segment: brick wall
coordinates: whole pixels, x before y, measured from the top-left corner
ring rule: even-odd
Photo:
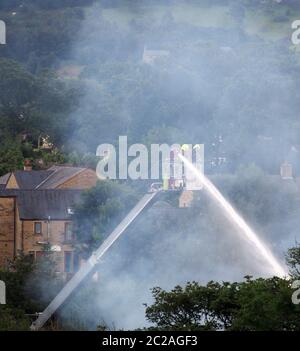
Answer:
[[[97,179],[97,177],[95,171],[88,169],[86,169],[59,186],[58,189],[65,189],[69,188],[76,189],[88,189],[96,185]]]
[[[38,252],[43,251],[43,247],[42,242],[48,242],[48,232],[49,234],[49,241],[51,246],[61,246],[61,252],[56,252],[57,262],[57,270],[63,273],[64,269],[64,252],[66,251],[70,252],[73,251],[72,243],[65,242],[65,224],[71,222],[67,221],[50,221],[48,224],[48,221],[23,221],[24,253],[27,254],[32,253],[36,256]],[[40,222],[42,226],[42,233],[38,235],[34,231],[34,222]]]
[[[0,198],[0,266],[4,266],[8,259],[13,259],[14,255],[14,246],[15,224],[15,202],[14,198]]]

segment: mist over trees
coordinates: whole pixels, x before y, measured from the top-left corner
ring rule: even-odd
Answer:
[[[2,69],[12,70],[17,84],[31,84],[25,95],[14,102],[14,108],[36,116],[42,122],[38,129],[43,129],[66,155],[75,149],[79,154],[94,153],[98,144],[104,142],[116,143],[119,135],[128,135],[130,142],[147,142],[152,131],[167,127],[172,128],[177,138],[192,143],[204,143],[206,148],[206,172],[236,171],[241,164],[255,163],[269,173],[277,174],[281,163],[285,160],[291,161],[298,172],[299,124],[297,116],[299,109],[299,68],[299,56],[291,47],[290,39],[282,34],[270,39],[277,16],[285,15],[284,31],[296,14],[297,6],[293,1],[280,4],[273,1],[263,2],[242,1],[237,5],[235,1],[196,2],[190,1],[144,2],[96,1],[92,3],[76,1],[54,2],[30,1],[25,3],[18,1],[1,4],[0,15],[8,24],[8,45],[0,47],[0,56],[19,62],[23,66],[1,63]],[[165,50],[170,54],[166,57],[157,59],[153,65],[143,62],[143,50]],[[43,112],[32,110],[31,106],[36,103],[36,92],[40,93],[38,85],[46,69],[53,72],[43,79]],[[23,128],[35,131],[34,121],[27,123],[12,118],[15,124],[12,131],[13,137]],[[193,7],[198,16],[189,21]],[[218,165],[219,158],[226,159],[226,164]],[[202,14],[206,11],[211,14],[205,19]],[[252,27],[256,25],[259,31],[254,33]],[[163,132],[159,142],[165,142]],[[48,125],[42,128],[43,118]],[[69,70],[73,72],[71,76],[64,73]],[[9,88],[3,83],[1,90]],[[3,111],[4,117],[11,113]]]
[[[299,175],[300,129],[300,58],[298,48],[291,44],[291,22],[300,16],[300,1],[222,0],[127,0],[1,0],[0,17],[7,24],[7,45],[0,45],[0,175],[23,167],[24,159],[31,158],[35,169],[46,168],[54,162],[96,167],[95,150],[100,143],[117,143],[119,135],[128,135],[128,143],[205,143],[205,170],[226,196],[253,225],[278,256],[286,253],[292,279],[299,279],[299,247],[295,243],[300,225],[298,183],[282,183],[278,173],[282,161],[292,162],[295,176]],[[102,321],[110,326],[121,319],[124,324],[118,327],[142,327],[159,330],[299,330],[299,307],[291,303],[292,291],[289,280],[274,278],[256,278],[262,271],[268,275],[264,266],[205,196],[201,194],[195,200],[191,209],[178,210],[176,195],[165,197],[129,230],[126,240],[122,240],[102,264],[99,283],[90,280],[61,311],[62,329],[93,329]],[[54,274],[50,256],[39,268],[24,256],[7,270],[0,272],[0,278],[8,282],[8,306],[0,306],[0,329],[29,329],[31,315],[42,309],[58,290],[61,282],[51,283]],[[146,186],[130,188],[131,184],[101,182],[93,189],[85,193],[75,212],[78,243],[76,250],[86,256],[100,244],[113,227],[135,202],[140,191],[146,191]],[[54,147],[50,153],[37,148],[37,140],[42,135],[48,137]],[[158,51],[158,58],[149,63],[146,56]],[[81,305],[91,296],[97,296],[96,301]],[[249,274],[244,281],[242,275]]]

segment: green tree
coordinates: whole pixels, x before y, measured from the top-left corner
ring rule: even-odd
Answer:
[[[7,305],[0,305],[0,330],[28,330],[32,321],[32,317],[38,312],[42,311],[46,306],[55,296],[63,286],[63,282],[56,272],[57,259],[52,251],[47,246],[44,251],[44,255],[35,263],[30,255],[21,255],[7,265],[6,269],[0,270],[0,279],[6,283]]]
[[[24,158],[23,156],[22,149],[20,143],[16,142],[10,138],[6,138],[0,141],[0,175],[13,171],[22,167]]]
[[[28,300],[33,301],[38,311],[42,311],[47,305],[56,295],[60,291],[64,284],[63,278],[57,274],[57,266],[59,263],[60,258],[51,249],[51,245],[46,245],[43,250],[41,257],[38,258],[34,265],[34,268],[31,273],[28,277],[24,286],[24,291],[26,296]]]
[[[35,313],[36,309],[34,304],[26,295],[24,288],[28,279],[34,268],[34,264],[29,256],[21,256],[9,264],[9,266],[5,269],[0,271],[0,280],[4,281],[6,285],[6,295],[7,305],[0,305],[0,330],[28,330],[30,325],[30,321],[26,313]]]
[[[221,282],[210,282],[205,285],[201,285],[196,282],[188,283],[185,287],[177,286],[169,292],[157,287],[152,290],[154,301],[152,305],[146,307],[146,319],[154,325],[149,329],[162,330],[207,330],[250,331],[293,331],[300,330],[300,305],[293,304],[291,299],[293,292],[290,279],[282,279],[277,277],[253,279],[248,275],[243,282]],[[287,261],[292,268],[292,272],[298,274],[300,262],[299,246],[288,250]]]
[[[1,305],[0,306],[0,331],[24,331],[29,330],[30,323],[29,318],[25,315],[24,311],[16,308],[12,308]]]
[[[289,281],[275,277],[267,279],[252,279],[247,276],[246,281],[239,283],[222,282],[224,283],[209,282],[205,287],[195,282],[189,283],[183,288],[179,286],[168,292],[158,288],[153,289],[154,304],[146,307],[146,317],[148,321],[154,324],[154,329],[161,330],[236,330],[258,331],[269,330],[300,330],[300,311],[299,306],[293,304],[291,300],[292,292]]]
[[[77,250],[84,254],[88,254],[94,249],[98,247],[101,242],[121,219],[125,216],[131,207],[135,202],[137,197],[134,191],[126,185],[112,182],[113,181],[99,181],[95,187],[85,192],[82,196],[82,202],[75,207],[74,221],[77,243]]]

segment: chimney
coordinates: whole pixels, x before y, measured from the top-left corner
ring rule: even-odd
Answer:
[[[281,178],[285,180],[289,179],[293,179],[293,175],[292,164],[288,163],[289,162],[285,162],[281,165],[280,172]]]
[[[32,165],[30,160],[29,159],[25,159],[24,162],[24,171],[32,171]]]

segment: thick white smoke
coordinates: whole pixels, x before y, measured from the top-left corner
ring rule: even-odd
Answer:
[[[227,164],[217,171],[233,172],[253,161],[268,173],[279,174],[280,163],[285,159],[290,160],[297,171],[297,136],[295,132],[299,103],[297,84],[290,67],[295,67],[294,57],[289,50],[289,39],[271,41],[247,31],[246,20],[240,12],[231,12],[227,0],[219,19],[220,25],[203,18],[197,23],[188,16],[183,20],[176,5],[168,6],[102,7],[96,4],[88,10],[81,33],[74,47],[74,62],[81,67],[84,86],[80,107],[73,117],[76,122],[69,143],[84,151],[96,152],[97,144],[116,141],[119,135],[128,135],[134,141],[149,140],[149,129],[172,126],[175,135],[189,135],[191,139],[185,142],[206,144],[207,168],[211,172],[210,159],[221,155],[227,158]],[[111,327],[130,329],[146,326],[143,303],[151,303],[150,289],[156,285],[166,289],[194,280],[205,283],[211,280],[225,281],[241,280],[245,275],[268,276],[264,263],[235,233],[235,229],[217,207],[204,195],[200,194],[199,206],[192,209],[180,209],[161,204],[144,214],[106,256],[99,268],[99,282],[90,282],[65,308],[62,315],[68,319],[71,312],[84,320],[88,328],[95,328],[102,320]],[[244,204],[248,209],[249,219],[281,258],[288,247],[292,246],[297,235],[295,229],[299,224],[299,216],[285,212],[288,202],[276,197],[273,189],[269,195],[269,206],[258,214],[252,204]],[[143,64],[142,57],[145,46],[152,49],[162,49],[170,52],[169,56],[153,65]],[[264,212],[269,212],[273,205],[282,216],[272,215],[263,226],[258,218]],[[212,10],[182,0],[182,10],[194,6],[211,14]],[[282,182],[276,178],[274,185],[281,188]],[[170,142],[161,135],[159,142]],[[233,19],[232,25],[224,25]],[[85,299],[81,305],[82,295]]]

